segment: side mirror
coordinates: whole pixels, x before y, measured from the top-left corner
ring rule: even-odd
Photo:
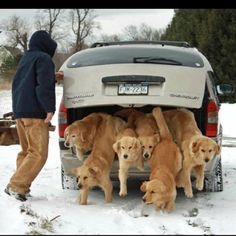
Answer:
[[[230,84],[220,84],[216,86],[217,92],[219,95],[225,95],[225,96],[233,94],[234,90],[234,87]]]

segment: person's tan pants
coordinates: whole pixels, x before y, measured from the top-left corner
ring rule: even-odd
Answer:
[[[16,164],[16,170],[12,177],[11,177],[9,185],[13,191],[24,194],[29,191],[31,184],[38,174],[43,167],[47,159],[48,155],[49,131],[49,125],[45,123],[43,119],[25,118],[20,119],[16,119],[17,129],[18,134],[22,150],[18,154]]]

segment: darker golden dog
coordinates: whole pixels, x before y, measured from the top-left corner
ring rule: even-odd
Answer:
[[[105,113],[92,113],[80,120],[75,121],[65,129],[64,134],[65,141],[64,144],[67,147],[75,147],[76,149],[76,155],[80,161],[84,159],[84,154],[92,150],[93,145],[95,136],[96,136],[97,128],[101,122],[108,119],[109,115]]]
[[[78,179],[78,187],[80,191],[79,200],[79,204],[86,205],[89,192],[93,187],[98,186],[103,190],[105,194],[105,198],[106,202],[111,202],[113,197],[112,196],[112,191],[113,187],[110,178],[110,172],[115,154],[115,153],[112,147],[113,144],[116,140],[118,134],[126,127],[126,123],[122,119],[108,115],[107,119],[103,119],[97,128],[96,134],[94,138],[94,142],[93,146],[92,151],[89,156],[85,159],[83,163],[80,167],[74,168],[69,173],[76,175]]]
[[[175,109],[175,110],[164,111],[164,116],[168,125],[170,128],[176,141],[179,145],[182,151],[184,159],[183,162],[183,167],[176,179],[177,185],[179,187],[183,187],[187,197],[192,198],[193,196],[191,180],[191,171],[194,170],[196,177],[196,187],[199,191],[203,189],[204,181],[204,172],[206,163],[212,160],[214,156],[220,152],[220,147],[215,141],[208,137],[204,136],[198,127],[193,114],[190,110],[184,109]]]
[[[127,185],[128,171],[131,166],[136,167],[141,170],[143,170],[143,162],[141,145],[134,130],[131,128],[126,128],[120,135],[120,136],[117,141],[113,144],[113,148],[116,153],[117,153],[119,161],[119,172],[120,190],[119,195],[123,197],[127,195]]]
[[[156,205],[157,209],[161,209],[165,211],[169,212],[175,209],[176,190],[176,186],[175,179],[182,166],[182,156],[179,148],[173,140],[166,123],[161,110],[160,107],[155,107],[152,112],[153,116],[158,124],[161,138],[161,140],[155,147],[150,160],[148,162],[151,169],[151,173],[148,181],[143,182],[140,188],[145,194],[143,197],[143,201],[148,204],[152,203]]]

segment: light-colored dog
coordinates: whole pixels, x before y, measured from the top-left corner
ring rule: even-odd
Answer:
[[[120,136],[117,141],[113,144],[113,148],[116,153],[117,153],[119,161],[119,172],[120,190],[119,194],[122,198],[123,197],[127,195],[127,181],[129,168],[133,166],[133,167],[137,167],[138,169],[143,170],[143,162],[141,145],[134,130],[131,128],[126,128],[120,135]]]
[[[92,149],[94,143],[94,139],[96,135],[97,129],[97,128],[101,122],[108,119],[109,115],[105,113],[92,113],[80,120],[75,121],[65,129],[64,134],[65,141],[64,144],[67,147],[75,147],[76,149],[76,155],[79,160],[83,160],[84,158],[84,154],[90,152]]]
[[[179,145],[183,153],[184,160],[183,161],[183,167],[182,169],[177,177],[176,182],[178,187],[183,187],[187,197],[192,198],[193,196],[191,178],[191,171],[194,170],[196,177],[196,187],[198,190],[202,190],[204,185],[204,172],[206,163],[212,160],[214,156],[220,152],[220,147],[215,141],[208,137],[204,136],[198,127],[193,113],[189,110],[182,108],[184,109],[178,109],[166,111],[164,112],[164,116],[168,125],[170,128],[176,141]]]
[[[160,141],[160,136],[158,127],[156,122],[152,114],[148,113],[147,114],[132,108],[128,108],[126,109],[120,110],[117,114],[123,117],[127,117],[128,126],[134,128],[137,134],[142,146],[142,153],[144,160],[146,160],[150,159],[152,153],[155,147]]]
[[[113,198],[112,193],[113,187],[110,178],[110,172],[115,154],[112,146],[116,139],[118,134],[126,127],[126,123],[121,119],[117,117],[113,117],[110,114],[108,118],[103,120],[97,128],[97,131],[94,140],[93,148],[91,154],[86,158],[81,166],[76,168],[71,169],[70,173],[78,177],[78,187],[80,191],[79,199],[79,204],[86,205],[88,197],[89,192],[93,187],[98,186],[104,191],[105,195],[105,202],[111,202]]]
[[[162,113],[161,109],[159,107],[155,107],[152,112],[153,116],[158,124],[161,138],[161,141],[155,147],[150,160],[148,161],[151,169],[151,173],[148,181],[143,182],[140,188],[145,194],[143,197],[143,201],[148,204],[155,204],[157,208],[165,211],[169,212],[175,209],[175,201],[177,193],[175,179],[182,166],[182,156],[179,148],[173,140]]]

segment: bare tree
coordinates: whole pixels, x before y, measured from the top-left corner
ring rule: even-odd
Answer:
[[[5,32],[7,37],[8,45],[13,47],[17,47],[19,44],[21,48],[22,46],[23,51],[26,52],[28,48],[28,44],[31,27],[30,27],[28,22],[24,19],[18,16],[14,15],[8,19],[1,22],[1,27]]]
[[[93,14],[93,10],[91,9],[71,9],[70,12],[69,16],[72,28],[72,30],[75,36],[75,41],[73,44],[73,52],[76,52],[82,49],[84,45],[84,42],[85,38],[92,34],[94,28],[99,28],[99,26],[94,20],[96,16]]]
[[[46,30],[50,35],[53,39],[58,40],[63,39],[66,35],[64,29],[63,31],[64,25],[61,18],[60,17],[64,11],[64,9],[40,9],[36,15],[35,18],[35,26],[37,30]]]
[[[111,41],[116,42],[121,41],[121,39],[119,35],[115,34],[110,35],[104,34],[103,33],[100,37],[100,40],[106,42]]]
[[[139,35],[137,27],[133,25],[128,25],[130,26],[126,26],[123,31],[126,36],[129,40],[139,40]]]
[[[129,40],[152,40],[156,41],[160,40],[161,30],[158,30],[151,27],[144,23],[142,23],[139,27],[132,25],[126,26],[123,31],[126,36]]]

